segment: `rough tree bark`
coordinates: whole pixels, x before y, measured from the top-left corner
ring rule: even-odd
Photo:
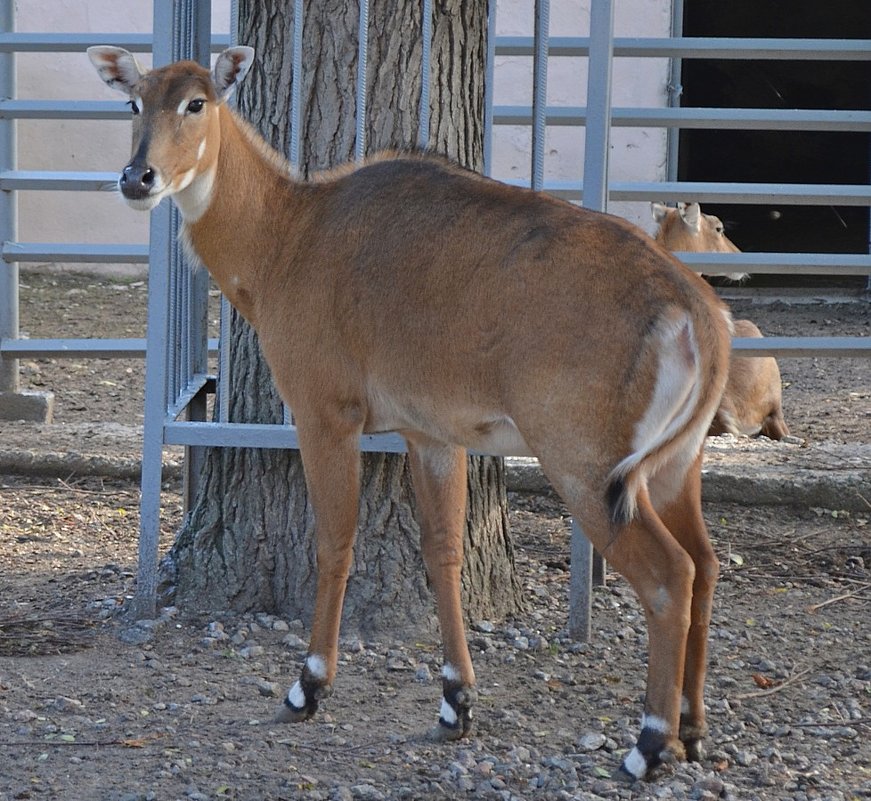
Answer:
[[[316,568],[311,516],[298,454],[274,450],[216,449],[208,453],[193,510],[163,564],[164,589],[175,594],[175,602],[192,611],[209,609],[264,610],[309,620],[315,594]],[[342,626],[362,632],[430,628],[434,611],[419,551],[412,496],[404,456],[365,455],[359,527]],[[304,174],[349,161],[353,158],[358,6],[341,0],[320,0],[305,3],[303,109],[301,170]],[[481,168],[486,4],[450,0],[436,4],[434,24],[430,147],[472,168]],[[408,147],[416,143],[421,79],[420,4],[394,0],[375,0],[370,11],[368,151]],[[469,619],[500,618],[518,610],[522,602],[507,525],[504,473],[501,459],[470,459],[465,569],[462,577],[465,606]],[[288,152],[293,4],[287,0],[241,0],[240,5],[240,40],[256,48],[256,62],[239,93],[240,110],[280,152]],[[279,423],[282,409],[250,328],[238,317],[232,324],[232,367],[231,420]]]

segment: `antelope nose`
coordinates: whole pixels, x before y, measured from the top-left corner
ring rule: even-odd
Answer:
[[[123,196],[130,200],[142,199],[148,196],[153,189],[156,176],[155,171],[146,164],[132,162],[124,168],[120,177],[119,184]]]

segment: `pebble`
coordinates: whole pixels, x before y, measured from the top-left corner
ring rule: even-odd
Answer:
[[[308,643],[296,634],[291,632],[282,638],[282,643],[288,647],[297,650],[306,650],[308,646]]]

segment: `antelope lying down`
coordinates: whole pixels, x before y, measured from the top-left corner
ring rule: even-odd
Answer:
[[[778,364],[773,357],[742,357],[732,355],[728,380],[724,394],[709,433],[715,435],[728,433],[754,436],[760,434],[779,441],[790,434],[782,411],[782,384]],[[741,252],[725,235],[722,222],[715,216],[702,213],[698,203],[678,204],[678,208],[669,208],[655,202],[652,206],[653,216],[660,226],[655,239],[670,251],[707,252]],[[734,320],[734,335],[740,337],[762,337],[760,330],[749,319]],[[733,274],[728,276],[734,280],[746,278],[746,274]]]
[[[501,185],[424,154],[387,157],[304,184],[292,179],[284,162],[223,102],[251,66],[253,50],[238,46],[221,53],[212,72],[186,61],[142,74],[132,55],[112,46],[88,50],[103,80],[128,95],[133,112],[133,156],[118,182],[129,205],[146,211],[171,195],[184,217],[186,239],[232,302],[256,329],[278,388],[294,412],[317,533],[319,582],[308,657],[279,714],[280,721],[303,721],[314,714],[335,678],[339,625],[358,511],[360,434],[398,430],[405,437],[420,513],[422,552],[435,594],[444,646],[443,691],[438,731],[445,740],[469,735],[476,680],[465,638],[460,596],[467,447],[481,452],[534,454],[594,545],[631,583],[642,602],[651,632],[647,690],[639,740],[621,765],[620,775],[635,780],[668,758],[700,758],[706,729],[703,697],[708,626],[718,566],[699,507],[701,447],[727,379],[730,317],[711,289],[631,224],[528,191]]]

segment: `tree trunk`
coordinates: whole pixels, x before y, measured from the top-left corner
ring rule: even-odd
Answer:
[[[307,501],[301,462],[296,452],[228,448],[209,451],[193,509],[163,565],[164,589],[175,594],[175,602],[191,610],[270,611],[310,620],[315,595],[316,565],[312,516]],[[434,607],[423,570],[412,493],[404,455],[364,455],[359,529],[343,617],[344,626],[363,633],[430,628],[434,621]],[[358,6],[341,0],[319,0],[305,3],[301,167],[302,174],[349,161],[353,158]],[[481,168],[486,4],[447,0],[434,12],[430,135],[431,147],[472,168]],[[369,151],[412,146],[416,141],[421,80],[420,4],[397,0],[375,0],[370,11],[367,134]],[[507,523],[504,471],[501,459],[472,458],[470,467],[463,596],[468,619],[501,618],[522,606]],[[241,0],[240,5],[240,40],[256,48],[256,62],[239,93],[240,112],[281,152],[288,152],[291,81],[292,4],[287,0]],[[231,333],[232,362],[231,419],[242,422],[280,422],[282,408],[258,349],[254,332],[235,313]]]

